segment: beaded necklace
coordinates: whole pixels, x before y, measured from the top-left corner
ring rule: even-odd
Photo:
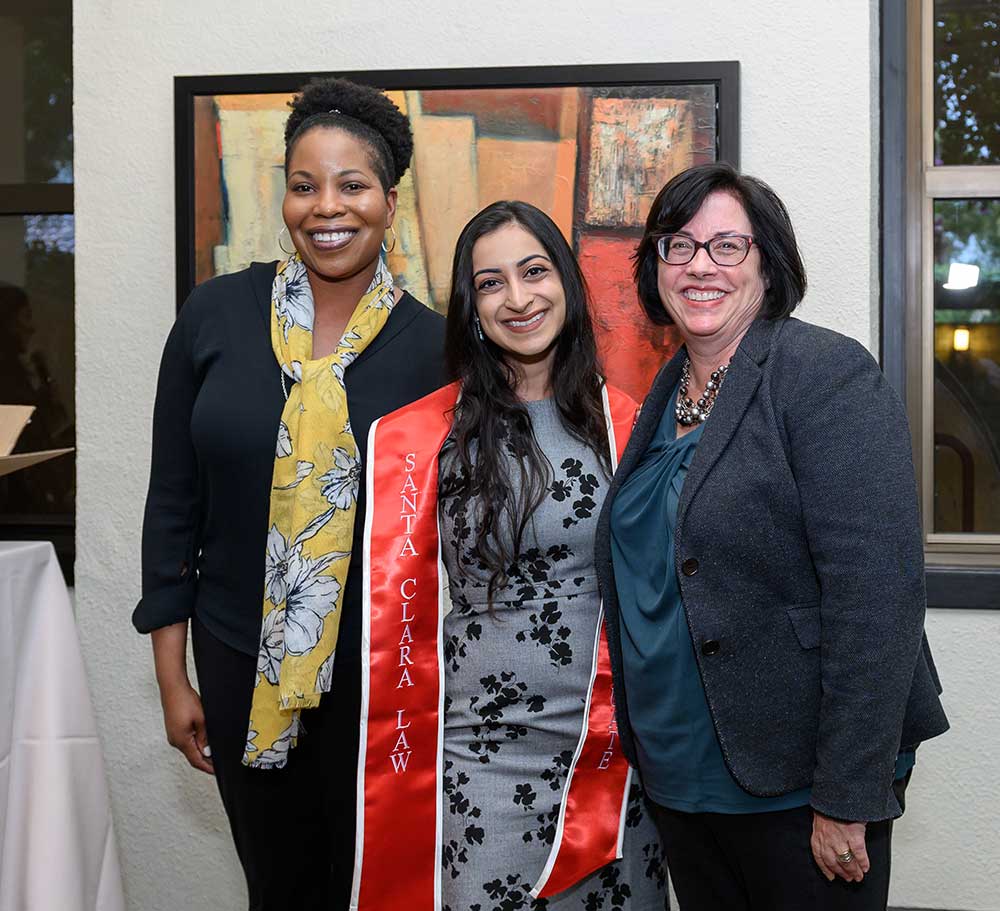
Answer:
[[[688,426],[706,421],[710,414],[722,383],[729,370],[729,364],[723,365],[713,371],[703,392],[696,402],[687,395],[690,381],[690,360],[686,359],[683,366],[675,410],[675,420],[683,426]]]

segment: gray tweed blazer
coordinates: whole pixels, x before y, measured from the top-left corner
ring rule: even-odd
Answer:
[[[768,797],[812,785],[812,807],[841,820],[870,821],[896,817],[902,812],[891,787],[896,752],[944,732],[949,726],[939,700],[940,684],[923,631],[925,607],[923,547],[908,429],[903,407],[870,354],[851,338],[794,319],[756,320],[742,340],[692,461],[678,508],[674,557],[685,611],[710,711],[726,764],[738,783],[751,794]],[[623,676],[618,603],[610,549],[609,524],[614,497],[648,446],[678,380],[685,355],[683,348],[659,373],[647,397],[604,504],[597,531],[596,562],[605,606],[620,736],[629,761],[636,762]]]

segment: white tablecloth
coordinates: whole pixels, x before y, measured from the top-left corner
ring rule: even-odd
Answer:
[[[104,764],[72,610],[65,585],[51,543],[0,543],[0,911],[124,911],[124,902]]]

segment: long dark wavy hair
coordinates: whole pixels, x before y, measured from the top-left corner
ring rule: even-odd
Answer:
[[[508,225],[520,225],[538,240],[562,281],[566,303],[565,325],[556,340],[550,385],[563,427],[574,437],[593,450],[607,474],[611,474],[607,430],[602,401],[602,380],[590,312],[588,288],[575,257],[557,225],[540,209],[521,201],[501,201],[484,208],[464,227],[456,246],[446,330],[446,362],[451,379],[461,382],[461,395],[454,411],[452,432],[442,451],[441,498],[480,504],[472,522],[472,549],[482,569],[490,573],[488,599],[505,584],[520,552],[525,527],[552,483],[552,467],[534,438],[528,411],[515,392],[517,377],[514,369],[505,359],[503,350],[488,338],[481,339],[474,320],[477,294],[473,279],[473,248],[478,239]]]

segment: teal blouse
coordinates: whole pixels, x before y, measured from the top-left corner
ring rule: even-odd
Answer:
[[[776,797],[756,797],[743,790],[728,771],[717,739],[700,676],[678,584],[674,559],[674,540],[677,509],[687,472],[705,425],[701,425],[677,440],[672,400],[644,456],[616,495],[611,514],[611,546],[618,596],[627,706],[634,734],[643,784],[653,802],[685,812],[751,813],[781,810],[810,804],[810,787]],[[914,753],[901,754],[897,762],[897,777],[902,777],[914,766]]]

